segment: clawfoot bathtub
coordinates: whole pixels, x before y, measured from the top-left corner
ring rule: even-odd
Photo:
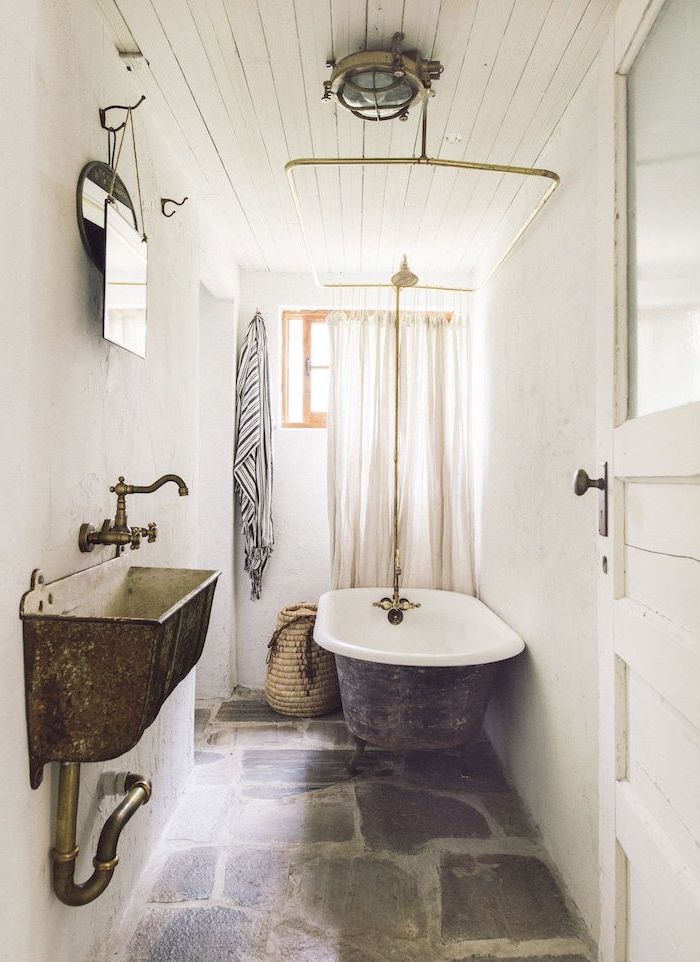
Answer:
[[[521,637],[475,597],[453,592],[429,589],[405,589],[411,600],[421,606],[408,612],[400,625],[390,625],[384,612],[371,604],[391,590],[378,588],[332,590],[320,597],[314,633],[315,642],[336,655],[342,701],[346,722],[358,745],[357,758],[367,743],[393,750],[453,748],[467,744],[480,730],[499,662],[515,657],[525,648]]]

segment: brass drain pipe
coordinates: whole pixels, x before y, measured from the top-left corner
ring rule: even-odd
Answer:
[[[102,894],[110,882],[118,862],[117,847],[122,830],[138,809],[151,798],[151,783],[142,776],[130,773],[123,777],[125,797],[108,818],[99,837],[96,854],[93,860],[94,872],[84,883],[75,883],[75,865],[79,850],[77,843],[77,817],[80,781],[80,764],[76,762],[62,762],[60,767],[57,810],[56,843],[52,853],[53,865],[53,888],[57,897],[67,905],[78,906],[90,903]]]

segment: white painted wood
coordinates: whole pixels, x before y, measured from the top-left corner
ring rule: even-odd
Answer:
[[[695,560],[650,552],[628,546],[625,551],[626,567],[626,597],[643,604],[651,613],[657,613],[671,623],[695,632],[700,631],[700,564]]]
[[[608,29],[616,0],[596,0],[588,4],[571,38],[551,75],[528,125],[520,136],[509,163],[541,165],[540,156],[570,101],[599,50]],[[510,224],[518,221],[518,216],[510,209],[515,207],[518,195],[529,182],[512,178],[503,178],[483,218],[483,226],[471,245],[476,264],[480,262],[479,271],[483,274],[497,258],[491,239],[495,226],[503,220],[508,222],[507,232],[514,233]],[[512,121],[509,125],[511,131],[517,130]],[[541,136],[545,130],[551,131],[546,137]]]
[[[608,322],[605,364],[615,369],[614,384],[604,394],[608,406],[607,421],[600,431],[612,441],[611,495],[614,517],[611,544],[614,585],[602,603],[612,612],[616,684],[619,698],[616,737],[618,780],[615,791],[614,818],[601,821],[604,854],[613,836],[618,849],[617,868],[626,877],[624,901],[618,896],[612,930],[607,912],[602,957],[607,962],[696,962],[700,948],[700,539],[700,403],[627,420],[626,76],[663,5],[655,0],[622,0],[616,16],[610,69],[615,71],[616,191],[616,291]]]
[[[612,15],[612,0],[386,0],[381,4],[351,4],[343,0],[171,0],[94,0],[108,22],[118,49],[143,50],[146,60],[134,67],[178,152],[203,170],[205,185],[195,179],[192,193],[221,199],[244,268],[307,272],[308,262],[282,167],[294,156],[400,156],[414,154],[419,140],[419,112],[415,110],[407,123],[367,124],[321,99],[326,57],[341,58],[368,45],[384,46],[398,29],[406,33],[405,45],[442,60],[446,68],[430,105],[429,148],[438,156],[533,164],[593,59]],[[500,223],[505,235],[520,214],[511,207],[520,190],[519,179],[422,171],[382,167],[299,174],[299,192],[316,265],[321,274],[385,277],[406,251],[425,281],[435,274],[468,277],[490,239],[496,248],[502,239],[492,235]],[[460,134],[459,143],[449,143],[444,137]]]
[[[629,665],[670,703],[696,726],[700,728],[700,690],[697,683],[700,671],[700,652],[696,635],[673,624],[661,616],[653,613],[644,605],[626,599],[615,604],[615,647],[617,655]]]
[[[621,782],[617,788],[617,833],[631,867],[629,876],[637,878],[653,900],[658,920],[657,932],[643,930],[648,937],[655,934],[656,940],[651,947],[647,944],[645,950],[653,952],[651,957],[657,960],[673,958],[670,950],[675,951],[680,962],[696,962],[700,936],[700,885],[696,874],[683,853],[670,844],[665,829],[652,818],[629,782]],[[630,886],[630,931],[632,944],[644,945],[645,941],[634,926],[635,918],[643,919],[646,913],[632,900],[636,887]],[[630,953],[628,962],[639,962]]]
[[[192,152],[205,172],[209,192],[221,196],[223,204],[231,210],[233,232],[237,239],[236,252],[240,254],[240,266],[252,266],[256,262],[255,253],[260,259],[264,256],[256,238],[252,234],[239,200],[231,188],[231,184],[210,132],[207,128],[186,77],[153,6],[139,3],[135,0],[120,0],[119,8],[137,42],[146,59],[142,69],[153,72],[153,64],[158,63],[160,69],[154,76],[155,85],[161,90],[171,112],[190,144]]]
[[[96,3],[110,28],[116,46],[120,53],[140,53],[138,46],[123,16],[116,5],[112,0],[95,0]]]
[[[627,486],[627,523],[625,540],[627,545],[651,551],[695,559],[700,563],[700,484],[660,484],[634,483]]]
[[[680,407],[655,413],[627,421],[616,430],[616,447],[617,469],[619,476],[625,478],[665,478],[700,479],[700,445],[696,442],[700,435],[700,401]]]
[[[615,68],[618,74],[626,74],[634,60],[664,4],[664,0],[621,0],[615,18]]]
[[[700,791],[700,731],[633,671],[629,684],[630,763],[628,776],[631,788],[654,819],[664,826],[672,844],[684,854],[696,877],[700,878]]]
[[[497,83],[497,94],[489,98],[484,109],[480,110],[470,140],[474,143],[489,143],[491,156],[496,139],[504,126],[505,117],[511,105],[518,85],[533,55],[543,28],[544,16],[549,10],[544,6],[519,3],[514,10],[498,52],[497,62],[494,67],[494,79]],[[469,262],[469,248],[481,228],[491,201],[501,185],[510,182],[514,196],[522,185],[522,178],[513,176],[503,177],[484,173],[474,178],[469,197],[469,205],[463,210],[460,237],[462,252],[460,267],[466,268]],[[569,5],[568,17],[574,16],[583,8],[591,9],[592,4],[574,4]],[[583,30],[579,36],[585,37]],[[562,65],[560,60],[557,69]],[[542,185],[541,191],[547,188]],[[538,106],[544,101],[544,96]]]
[[[614,658],[615,674],[614,686],[615,730],[615,777],[619,781],[627,777],[629,760],[628,753],[628,732],[629,726],[627,693],[628,689],[627,675],[628,671],[628,663],[621,657],[615,654]]]
[[[631,907],[629,929],[630,933],[629,946],[624,946],[625,955],[635,962],[658,962],[657,947],[660,943],[665,946],[664,962],[684,962],[678,950],[670,941],[653,892],[642,882],[637,872],[631,872],[629,880],[629,899]]]
[[[339,176],[342,218],[340,232],[343,250],[343,272],[351,271],[352,265],[357,263],[358,253],[361,249],[361,239],[363,208],[363,172],[359,167],[342,169]],[[361,49],[365,41],[366,23],[365,11],[360,4],[348,4],[340,0],[331,0],[332,44],[331,54],[338,61],[350,51]],[[337,143],[337,152],[341,157],[363,157],[364,132],[365,126],[346,111],[327,103],[320,106],[330,107],[335,118]]]

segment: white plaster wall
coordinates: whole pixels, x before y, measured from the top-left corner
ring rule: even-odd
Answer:
[[[236,344],[238,298],[216,299],[202,286],[199,301],[199,490],[202,494],[199,504],[199,565],[204,568],[215,567],[221,570],[216,590],[206,645],[197,669],[197,695],[202,698],[227,697],[235,685],[234,546],[234,502],[232,472],[234,432]]]
[[[522,634],[528,650],[514,666],[503,669],[487,728],[518,790],[537,821],[548,848],[594,937],[598,929],[597,765],[598,691],[596,617],[597,520],[595,496],[577,500],[571,489],[575,468],[596,469],[596,351],[594,313],[598,267],[595,245],[597,220],[613,212],[599,209],[597,64],[589,73],[537,164],[560,172],[561,188],[495,278],[475,298],[473,321],[475,507],[479,590],[482,600]]]
[[[2,150],[0,154],[2,302],[2,345],[0,349],[0,407],[2,534],[0,541],[0,810],[0,927],[3,958],[25,962],[101,962],[133,884],[189,775],[192,749],[193,675],[178,688],[134,751],[107,765],[85,765],[79,818],[80,879],[89,874],[97,835],[116,799],[98,797],[98,775],[104,769],[137,769],[153,779],[154,799],[125,830],[115,879],[100,900],[82,909],[64,907],[51,893],[49,852],[52,844],[57,766],[48,766],[41,789],[32,792],[28,781],[21,627],[17,609],[33,568],[41,566],[49,581],[106,558],[104,548],[84,556],[76,546],[81,521],[99,522],[115,509],[108,488],[121,472],[134,482],[150,482],[164,472],[177,471],[192,485],[191,496],[182,500],[170,484],[151,496],[131,499],[131,522],[158,521],[159,541],[140,550],[138,563],[195,566],[207,555],[197,547],[198,516],[203,496],[197,487],[199,414],[197,210],[193,202],[168,221],[159,214],[159,197],[186,194],[189,185],[158,147],[149,101],[138,110],[137,122],[149,244],[149,313],[148,358],[144,361],[107,344],[101,337],[99,276],[82,249],[75,220],[75,188],[79,170],[88,159],[105,158],[105,136],[98,123],[99,105],[134,102],[140,92],[119,60],[93,3],[88,0],[7,0],[0,8]],[[124,171],[130,188],[135,182],[127,164]],[[111,683],[107,664],[103,684]]]
[[[264,681],[266,646],[275,627],[277,612],[285,605],[304,600],[315,600],[330,587],[330,566],[326,474],[326,429],[280,429],[280,385],[281,311],[286,308],[321,308],[334,306],[333,293],[316,287],[311,277],[306,275],[241,272],[241,306],[239,326],[239,347],[255,309],[260,309],[266,322],[270,360],[271,395],[273,416],[274,474],[273,513],[275,528],[275,549],[265,573],[261,599],[251,600],[249,579],[243,568],[243,541],[237,526],[235,568],[237,659],[239,685],[261,687]]]

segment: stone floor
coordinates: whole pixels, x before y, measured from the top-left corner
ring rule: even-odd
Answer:
[[[587,962],[589,956],[574,919],[520,806],[486,740],[475,743],[465,768],[458,755],[415,752],[400,756],[368,750],[357,776],[349,778],[345,766],[353,747],[340,714],[319,720],[295,722],[273,713],[259,698],[245,695],[226,703],[196,709],[196,772],[148,872],[147,902],[130,924],[129,943],[119,962],[478,962],[500,959],[522,962]]]

